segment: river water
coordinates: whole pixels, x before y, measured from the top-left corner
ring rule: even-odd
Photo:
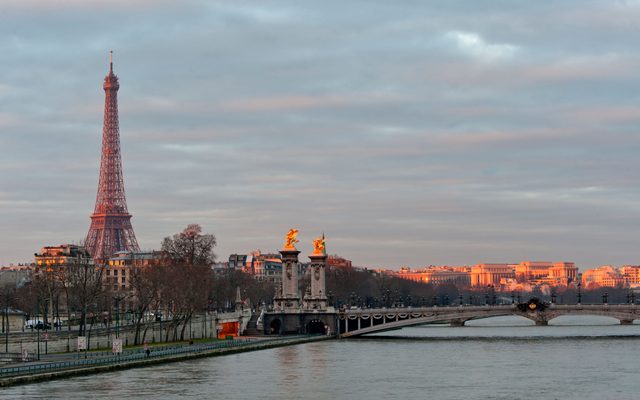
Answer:
[[[640,325],[620,326],[615,320],[597,317],[560,317],[546,327],[532,326],[529,320],[508,316],[468,322],[468,327],[453,327],[433,325],[407,328],[364,339],[351,339],[328,341],[204,359],[33,384],[0,390],[0,399],[45,399],[55,398],[78,399],[181,399],[188,398],[211,399],[535,399],[640,399]]]

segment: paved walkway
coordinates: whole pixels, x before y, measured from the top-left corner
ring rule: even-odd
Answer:
[[[78,375],[82,375],[170,362],[181,361],[195,358],[258,350],[334,338],[327,336],[295,336],[287,337],[243,338],[238,339],[180,345],[150,347],[150,354],[146,354],[145,350],[140,348],[127,350],[119,356],[104,352],[88,352],[85,358],[70,353],[41,356],[41,360],[11,365],[0,369],[0,387]]]

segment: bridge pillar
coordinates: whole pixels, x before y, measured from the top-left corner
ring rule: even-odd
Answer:
[[[323,311],[327,310],[327,302],[325,276],[325,272],[327,263],[327,255],[323,253],[316,254],[315,252],[309,257],[311,261],[310,264],[311,273],[310,292],[304,299],[303,304],[304,309],[315,309]]]
[[[631,319],[621,319],[620,322],[621,325],[631,325],[633,324],[633,320]]]
[[[536,326],[548,326],[548,321],[544,320],[536,320],[535,323]]]
[[[298,255],[300,252],[294,248],[289,250],[288,248],[280,251],[282,259],[282,283],[280,296],[276,296],[275,300],[276,310],[281,311],[289,311],[298,310],[300,307],[300,300],[298,290]]]
[[[455,327],[460,327],[465,326],[465,322],[467,321],[460,319],[455,319],[450,321],[450,326]]]

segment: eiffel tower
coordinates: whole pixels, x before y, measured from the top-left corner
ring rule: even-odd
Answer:
[[[101,161],[97,195],[94,212],[91,216],[91,224],[85,240],[85,246],[96,262],[103,263],[117,251],[140,251],[130,220],[132,217],[127,208],[123,178],[120,149],[117,92],[119,88],[118,78],[113,72],[113,52],[110,52],[110,70],[104,81],[105,101]]]

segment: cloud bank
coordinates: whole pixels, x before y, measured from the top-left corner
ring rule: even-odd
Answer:
[[[638,262],[637,239],[640,222],[638,96],[640,4],[633,2],[565,1],[552,4],[466,1],[393,3],[364,1],[305,3],[290,1],[260,1],[108,2],[8,1],[0,14],[0,50],[3,55],[0,83],[0,264],[29,261],[41,246],[82,240],[88,230],[98,178],[103,102],[102,80],[107,71],[108,50],[115,50],[115,70],[120,78],[120,127],[126,190],[134,228],[142,248],[158,248],[162,239],[195,222],[218,236],[220,256],[257,249],[276,250],[289,226],[301,229],[301,250],[310,252],[312,236],[326,232],[328,252],[340,254],[363,266],[390,266],[538,260],[570,260],[582,267]]]

